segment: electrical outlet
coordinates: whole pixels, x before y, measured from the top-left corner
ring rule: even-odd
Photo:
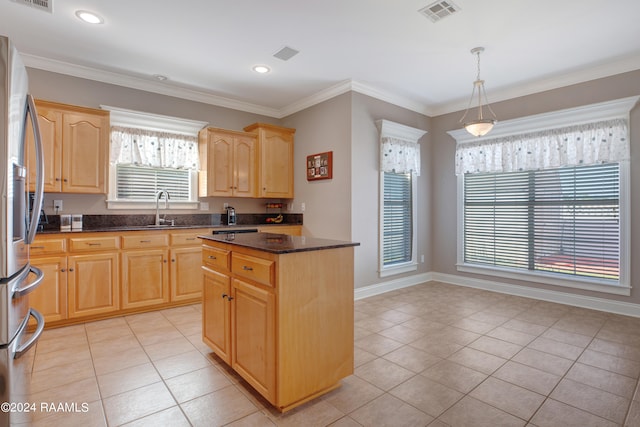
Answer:
[[[61,200],[54,200],[53,203],[53,207],[56,212],[57,213],[63,211],[63,201]]]
[[[223,209],[226,210],[228,208],[229,204],[225,202],[224,204],[223,202]]]
[[[209,209],[209,203],[207,202],[200,202],[200,210],[203,211],[208,211]]]
[[[305,203],[303,201],[301,204],[301,212],[304,212],[306,207]]]

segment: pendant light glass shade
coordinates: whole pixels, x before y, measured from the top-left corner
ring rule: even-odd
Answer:
[[[484,47],[478,47],[471,50],[471,53],[477,55],[477,77],[474,83],[473,89],[468,106],[463,116],[460,120],[463,124],[464,128],[471,134],[479,137],[487,134],[497,122],[497,118],[495,114],[488,103],[484,85],[484,80],[480,79],[480,53],[484,51]],[[469,121],[464,121],[476,96],[477,91],[477,115],[476,119]],[[485,118],[483,112],[483,97],[484,99],[484,103],[488,111],[492,114],[493,118]]]

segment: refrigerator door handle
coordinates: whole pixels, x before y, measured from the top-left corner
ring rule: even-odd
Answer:
[[[44,165],[43,146],[39,127],[36,107],[32,95],[28,94],[26,107],[27,113],[30,118],[35,142],[36,166],[36,187],[35,196],[30,219],[26,241],[27,244],[32,244],[36,234],[40,213],[42,209],[44,186]],[[24,126],[26,130],[27,119],[25,114],[25,121]]]
[[[36,329],[33,334],[29,339],[29,340],[16,349],[14,353],[14,359],[17,359],[24,355],[36,342],[38,340],[44,329],[45,323],[44,318],[41,313],[36,310],[31,308],[28,316],[23,323],[21,330],[20,330],[16,339],[20,339],[26,330],[28,326],[28,318],[32,317],[36,320],[37,324]]]
[[[24,296],[30,293],[38,287],[41,283],[44,278],[44,274],[42,270],[34,266],[30,265],[27,271],[27,275],[25,275],[23,279],[30,273],[35,273],[36,277],[33,281],[26,286],[19,288],[13,290],[12,298],[19,298]]]

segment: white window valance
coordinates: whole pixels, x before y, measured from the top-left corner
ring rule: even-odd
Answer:
[[[417,141],[427,132],[425,131],[385,120],[380,120],[376,122],[380,129],[380,168],[382,172],[407,173],[412,172],[419,176],[420,174],[420,145]]]
[[[181,169],[198,169],[199,165],[198,148],[198,141],[196,136],[141,129],[113,126],[111,130],[111,149],[110,160],[112,164],[120,164]]]
[[[456,174],[475,173],[492,173],[550,169],[562,167],[588,165],[629,160],[630,154],[627,120],[623,119],[614,119],[573,126],[484,140],[477,143],[466,143],[457,145],[455,161]]]
[[[415,172],[419,177],[420,173],[420,147],[418,143],[394,138],[386,137],[388,138],[381,138],[381,171],[386,172],[402,173]]]

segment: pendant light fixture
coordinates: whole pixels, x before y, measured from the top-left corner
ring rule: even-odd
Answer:
[[[478,137],[487,134],[493,127],[497,121],[497,117],[491,108],[488,102],[484,86],[484,81],[480,77],[480,54],[484,51],[484,47],[476,47],[471,50],[472,54],[477,55],[477,77],[473,84],[473,89],[468,106],[463,116],[459,121],[463,123],[464,128],[471,134]],[[476,119],[464,122],[464,120],[469,112],[475,96],[477,91],[477,115]],[[485,118],[483,112],[483,97],[488,111],[492,114],[493,118]]]

